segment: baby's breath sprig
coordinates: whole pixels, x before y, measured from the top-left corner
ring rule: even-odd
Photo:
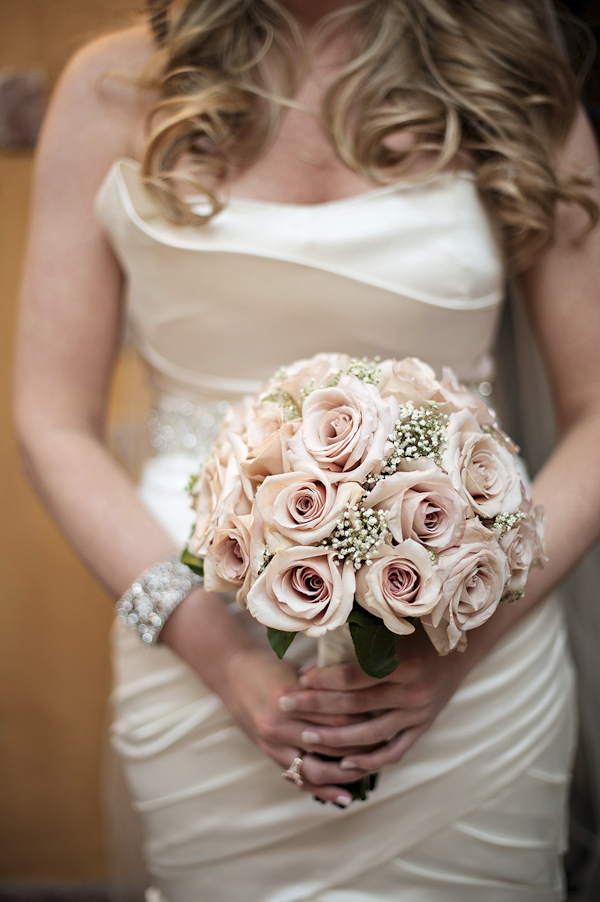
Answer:
[[[330,535],[322,543],[322,547],[331,547],[336,553],[338,560],[343,561],[347,559],[351,560],[356,571],[364,564],[371,565],[373,556],[388,533],[388,527],[387,523],[389,515],[388,511],[376,511],[370,508],[361,509],[356,505],[352,506],[347,504],[344,512]]]
[[[509,591],[500,598],[500,602],[513,603],[517,601],[524,596],[524,591]]]
[[[185,492],[189,494],[193,493],[195,489],[200,477],[200,473],[193,473],[190,477],[185,487]]]
[[[308,397],[315,389],[315,379],[313,378],[307,388],[303,388],[300,392],[301,403],[303,403]]]
[[[503,537],[517,522],[526,519],[526,514],[520,510],[515,513],[501,513],[496,516],[493,521],[493,529],[499,531],[499,538]]]
[[[389,438],[395,448],[385,462],[381,470],[381,476],[394,474],[402,460],[410,459],[429,458],[439,464],[441,460],[441,451],[446,435],[448,416],[440,411],[435,401],[425,406],[415,406],[411,400],[400,407],[399,417]]]
[[[299,408],[291,395],[287,392],[275,391],[262,397],[262,401],[275,403],[283,409],[285,417],[288,421],[302,417],[301,416],[301,412]]]
[[[379,363],[381,362],[381,358],[377,356],[373,358],[364,357],[362,358],[352,358],[349,366],[345,371],[340,371],[334,375],[329,386],[335,387],[339,384],[340,378],[344,375],[352,375],[365,383],[374,385],[378,384],[380,377]]]
[[[495,425],[490,425],[486,424],[482,426],[482,431],[491,436],[501,447],[512,442],[511,438],[498,428],[497,422]]]
[[[268,548],[265,548],[261,565],[258,571],[259,575],[264,571],[271,561],[273,559],[274,555],[270,552]]]

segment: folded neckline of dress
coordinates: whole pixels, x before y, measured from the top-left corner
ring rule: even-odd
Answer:
[[[418,190],[422,188],[449,182],[458,182],[463,179],[476,182],[477,178],[474,170],[464,169],[446,169],[427,178],[411,180],[406,179],[329,200],[312,203],[304,203],[263,199],[224,194],[221,199],[225,204],[248,205],[267,208],[288,208],[292,210],[316,210],[348,205],[382,197],[400,191]],[[107,175],[122,164],[128,165],[139,173],[141,169],[141,163],[132,157],[123,156],[116,159],[111,166]],[[200,195],[189,195],[185,199],[192,207],[205,206],[207,201]]]

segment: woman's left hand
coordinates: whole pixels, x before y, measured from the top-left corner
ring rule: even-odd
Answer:
[[[302,734],[303,749],[319,753],[323,747],[339,749],[342,769],[375,772],[385,765],[397,762],[420,736],[428,729],[456,690],[474,663],[470,654],[453,652],[443,658],[438,654],[420,626],[411,636],[403,637],[397,645],[401,662],[390,676],[382,680],[369,677],[354,663],[321,668],[313,667],[300,677],[301,690],[279,699],[281,709],[315,720],[317,715],[367,715],[366,719],[342,726],[325,726]],[[363,747],[366,751],[358,753],[356,747]]]

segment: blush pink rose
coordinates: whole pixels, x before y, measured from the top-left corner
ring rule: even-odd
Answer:
[[[263,522],[263,530],[266,543],[272,553],[292,544],[316,545],[329,536],[347,504],[353,505],[359,501],[363,494],[362,486],[354,482],[334,483],[326,472],[314,466],[312,472],[293,472],[276,476],[268,476],[257,491],[255,503],[256,509]]]
[[[524,591],[531,566],[536,565],[542,565],[544,561],[543,542],[543,509],[539,506],[524,520],[519,521],[499,539],[499,545],[506,554],[511,575],[506,589],[508,593],[514,593],[518,594]]]
[[[383,461],[391,449],[388,438],[398,413],[398,405],[394,398],[382,399],[377,389],[353,376],[342,376],[336,387],[317,390],[309,395],[302,408],[302,425],[288,443],[293,470],[304,470],[308,461],[314,461],[320,469],[328,471],[334,481],[349,480],[360,483],[370,472],[379,472]]]
[[[252,521],[252,515],[237,516],[234,513],[224,526],[215,531],[209,554],[204,558],[204,585],[207,591],[218,592],[225,592],[237,589],[242,586],[248,575],[250,562],[250,528]]]
[[[380,367],[382,375],[380,382],[380,390],[383,397],[391,395],[397,398],[400,403],[405,403],[409,400],[431,400],[439,390],[441,384],[436,380],[434,370],[418,358],[405,358],[399,361],[384,361]]]
[[[443,367],[443,377],[440,383],[439,389],[434,398],[438,402],[449,402],[459,410],[466,409],[470,411],[479,425],[497,427],[497,419],[494,411],[486,405],[484,401],[473,393],[468,391],[465,386],[459,383],[455,374],[451,369]]]
[[[450,416],[446,437],[446,447],[442,456],[442,467],[449,475],[455,488],[467,503],[472,513],[477,514],[484,518],[492,518],[501,512],[512,513],[518,511],[522,500],[522,486],[513,455],[490,434],[483,432],[470,410],[465,409]]]
[[[364,566],[357,572],[356,600],[361,606],[382,619],[387,628],[397,634],[408,634],[414,632],[414,626],[405,618],[410,617],[419,618],[431,613],[439,601],[441,585],[430,555],[423,546],[409,539],[396,546],[384,546],[372,564]]]
[[[466,632],[483,624],[495,611],[503,593],[510,574],[507,558],[492,533],[476,521],[469,521],[461,545],[443,552],[438,559],[439,574],[442,586],[441,597],[433,613],[423,620],[425,628],[438,653],[446,654],[454,648],[464,646]]]
[[[264,440],[247,451],[244,461],[240,465],[242,475],[248,480],[254,491],[264,480],[267,476],[285,473],[291,471],[291,465],[289,460],[288,443],[299,427],[299,421],[291,421],[285,423],[279,428],[267,435]]]
[[[389,511],[388,527],[394,539],[399,543],[410,538],[438,551],[459,543],[465,528],[468,506],[455,489],[449,477],[429,461],[423,465],[407,471],[399,471],[377,483],[364,499],[362,507]]]
[[[285,425],[286,421],[284,412],[278,404],[271,402],[264,402],[254,410],[246,425],[244,437],[250,453],[265,443]]]
[[[246,605],[250,613],[260,622],[269,627],[285,631],[301,631],[311,637],[319,637],[345,623],[353,606],[355,586],[354,570],[351,563],[340,564],[330,548],[296,546],[278,552],[255,581],[246,596]]]
[[[209,456],[204,465],[193,496],[197,518],[193,534],[189,543],[190,550],[199,557],[203,557],[207,554],[216,529],[224,524],[232,512],[240,515],[250,513],[251,501],[244,489],[244,483],[237,458],[233,453],[231,445],[227,442]]]
[[[351,362],[351,358],[347,355],[336,353],[320,353],[309,359],[303,359],[283,368],[265,385],[265,394],[274,393],[285,393],[300,410],[305,396],[314,390],[330,386],[333,378],[338,374],[347,370]]]

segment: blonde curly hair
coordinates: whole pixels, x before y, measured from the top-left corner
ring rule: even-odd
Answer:
[[[576,80],[552,32],[553,23],[539,0],[363,0],[328,17],[320,25],[321,36],[343,27],[353,39],[353,53],[329,87],[322,103],[321,121],[343,162],[370,181],[383,185],[407,178],[424,181],[458,162],[462,153],[468,152],[482,196],[495,214],[510,270],[519,271],[553,241],[556,201],[576,202],[588,213],[591,228],[598,218],[598,209],[585,190],[590,181],[584,176],[557,173],[554,156],[573,124],[578,98]],[[245,164],[262,153],[275,134],[284,108],[293,104],[306,56],[302,35],[293,17],[278,0],[148,0],[158,47],[143,80],[161,96],[151,111],[149,133],[142,160],[142,178],[165,216],[176,223],[203,223],[219,213],[225,203],[213,186],[223,179],[241,145]],[[207,213],[194,212],[180,192],[182,177],[207,199]],[[430,162],[415,175],[410,170],[416,156],[425,151]],[[390,139],[403,131],[414,139],[406,146]]]

